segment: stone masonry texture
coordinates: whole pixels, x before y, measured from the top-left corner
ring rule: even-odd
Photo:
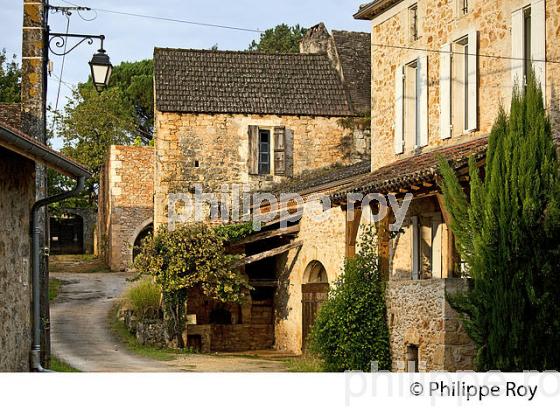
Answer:
[[[153,222],[154,166],[154,150],[150,147],[112,146],[108,154],[101,180],[99,209],[98,218],[98,241],[101,255],[106,262],[113,271],[125,270],[130,267],[132,260],[132,253],[134,242],[140,233]]]
[[[31,344],[31,317],[30,244],[29,226],[30,222],[30,210],[34,200],[35,167],[33,162],[0,148],[0,216],[0,284],[0,372],[29,371],[29,351]]]

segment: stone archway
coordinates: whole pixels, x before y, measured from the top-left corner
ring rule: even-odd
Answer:
[[[305,350],[306,345],[309,334],[318,312],[322,304],[327,300],[329,288],[328,278],[326,270],[321,262],[314,260],[308,264],[303,275],[302,290],[302,350]]]
[[[131,244],[132,242],[132,247],[129,262],[129,266],[132,267],[135,259],[139,252],[139,248],[143,240],[147,237],[153,234],[153,221],[154,220],[150,219],[143,222],[135,231],[132,236]]]

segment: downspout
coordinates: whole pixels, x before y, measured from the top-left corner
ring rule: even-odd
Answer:
[[[41,255],[40,242],[40,236],[42,232],[42,227],[37,223],[39,210],[47,205],[59,202],[63,200],[77,195],[83,190],[85,183],[86,176],[80,176],[76,178],[76,185],[74,189],[54,196],[44,198],[38,201],[33,205],[31,215],[32,257],[32,294],[33,316],[32,339],[32,347],[30,356],[31,366],[31,371],[40,372],[45,372],[49,370],[42,368],[40,361],[41,343],[40,308],[40,259]]]

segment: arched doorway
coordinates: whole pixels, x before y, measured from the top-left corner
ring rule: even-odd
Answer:
[[[50,252],[54,255],[76,255],[84,253],[84,242],[83,238],[84,226],[84,219],[79,215],[71,213],[60,213],[62,214],[50,217],[50,224],[49,228],[50,232]]]
[[[132,259],[133,263],[137,256],[140,252],[140,248],[143,240],[148,237],[152,235],[153,235],[153,223],[150,223],[141,230],[137,236],[134,242],[133,249],[133,261]]]
[[[318,312],[322,304],[327,300],[329,288],[327,273],[322,263],[318,261],[311,261],[304,272],[302,288],[302,350],[305,350],[308,337],[312,326],[315,321]]]

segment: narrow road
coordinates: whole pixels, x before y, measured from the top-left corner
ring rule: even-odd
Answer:
[[[64,281],[56,301],[51,307],[51,341],[53,354],[76,369],[87,372],[161,372],[177,370],[163,363],[136,355],[128,352],[116,341],[110,330],[108,318],[111,307],[127,286],[126,278],[131,276],[121,273],[91,273],[83,274],[61,273],[55,273],[50,276]]]
[[[183,371],[206,372],[280,372],[286,370],[286,365],[282,361],[229,355],[218,355],[178,354],[176,359],[169,361],[159,361],[134,354],[127,351],[112,334],[108,318],[111,308],[129,284],[126,280],[131,275],[123,273],[50,273],[52,277],[63,281],[58,297],[51,307],[51,342],[53,355],[77,369],[86,372],[179,372]]]

